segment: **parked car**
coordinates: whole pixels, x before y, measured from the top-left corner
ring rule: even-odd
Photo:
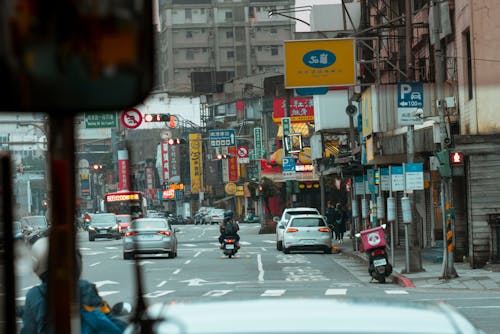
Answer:
[[[328,254],[332,252],[332,246],[331,231],[327,224],[324,216],[316,214],[303,214],[299,215],[293,215],[288,222],[286,226],[281,226],[278,228],[284,230],[283,237],[283,252],[288,255],[293,250],[320,250]]]
[[[224,215],[225,209],[213,208],[206,214],[205,219],[206,224],[218,224],[222,222],[224,218]]]
[[[88,233],[89,241],[95,241],[96,238],[120,239],[119,226],[116,214],[110,213],[97,213],[95,214],[90,214],[90,220],[88,228]]]
[[[120,215],[116,215],[119,227],[118,227],[120,235],[122,236],[127,232],[132,219],[132,216],[128,214],[118,214]]]
[[[133,259],[135,254],[160,254],[164,253],[168,254],[169,258],[175,258],[177,255],[177,240],[176,233],[180,230],[177,228],[173,228],[171,224],[164,218],[140,218],[132,221],[128,230],[123,239],[123,258],[126,260]]]
[[[282,250],[284,228],[292,216],[296,215],[307,214],[320,214],[316,208],[306,207],[298,207],[294,208],[288,208],[284,209],[281,217],[275,216],[272,220],[277,223],[276,230],[276,246],[277,250]]]

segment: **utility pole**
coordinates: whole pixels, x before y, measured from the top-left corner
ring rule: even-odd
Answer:
[[[407,81],[411,82],[415,80],[414,75],[414,69],[412,51],[413,36],[412,15],[412,0],[405,0],[405,26],[406,40],[405,44],[406,68]],[[406,269],[409,272],[417,272],[422,271],[422,254],[420,244],[418,237],[418,227],[416,222],[414,219],[411,223],[411,233],[405,242],[409,243],[409,248],[411,256],[409,258],[409,263]],[[414,163],[414,125],[408,125],[407,138],[407,163]],[[410,194],[409,199],[410,197],[411,212],[415,213],[415,203],[413,194]],[[405,227],[405,231],[409,228]]]
[[[440,140],[440,150],[441,160],[445,159],[449,165],[449,157],[447,147],[449,140],[446,127],[444,108],[444,93],[443,89],[444,77],[443,69],[445,68],[445,64],[441,48],[440,36],[440,6],[439,1],[432,0],[432,12],[434,25],[432,33],[434,42],[434,52],[436,79],[437,93],[436,107],[438,108],[439,116]],[[454,267],[453,236],[453,230],[452,225],[453,219],[451,215],[452,208],[450,206],[450,188],[451,172],[448,176],[441,175],[441,208],[442,216],[444,249],[443,252],[443,273],[441,278],[445,279],[459,277]]]

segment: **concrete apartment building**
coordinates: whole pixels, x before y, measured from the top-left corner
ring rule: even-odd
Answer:
[[[283,41],[293,39],[296,21],[280,16],[268,16],[269,10],[281,10],[295,6],[295,0],[267,1],[244,0],[240,1],[202,0],[165,0],[159,2],[158,45],[157,51],[158,75],[157,88],[173,94],[182,94],[194,92],[207,93],[214,93],[222,90],[222,85],[226,80],[267,72],[283,73],[284,69]]]

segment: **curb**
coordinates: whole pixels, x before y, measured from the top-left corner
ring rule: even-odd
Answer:
[[[415,286],[413,282],[408,278],[398,273],[393,273],[391,276],[393,277],[394,281],[396,281],[398,285],[408,288],[415,288]]]

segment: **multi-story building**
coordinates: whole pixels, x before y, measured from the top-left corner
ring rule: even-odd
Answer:
[[[268,16],[269,11],[289,8],[294,6],[295,0],[263,1],[248,0],[238,1],[192,0],[166,0],[160,2],[159,15],[157,60],[158,64],[158,88],[173,93],[188,93],[192,92],[207,93],[221,92],[223,83],[232,78],[245,77],[259,73],[270,72],[283,73],[284,64],[283,41],[293,39],[296,21],[279,16]]]

